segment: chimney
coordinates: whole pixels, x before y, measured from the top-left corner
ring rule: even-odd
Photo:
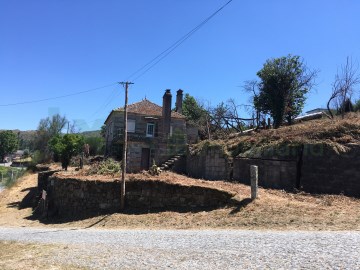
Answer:
[[[167,89],[163,97],[162,118],[163,116],[163,136],[166,137],[170,134],[171,115],[171,108],[172,96],[170,90],[171,89]]]
[[[183,90],[179,89],[177,92],[176,101],[176,106],[175,111],[181,114],[182,114],[182,110],[183,94]]]

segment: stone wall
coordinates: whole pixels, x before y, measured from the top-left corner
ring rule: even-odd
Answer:
[[[231,159],[226,156],[221,146],[212,146],[210,147],[204,147],[199,154],[193,155],[189,154],[189,152],[187,156],[186,167],[187,174],[192,177],[210,180],[231,180],[232,166]]]
[[[48,178],[55,173],[59,171],[60,170],[50,170],[46,171],[42,171],[38,173],[38,191],[41,192],[43,191],[41,190],[47,190]]]
[[[117,211],[119,209],[120,197],[120,181],[109,182],[95,181],[90,181],[67,178],[68,179],[57,178],[55,175],[49,178],[49,183],[51,187],[49,190],[49,200],[51,201],[51,205],[56,208],[56,212],[61,216],[74,215],[78,213],[93,213],[95,214],[99,212]]]
[[[304,153],[302,160],[301,179],[300,186],[301,184],[301,189],[307,192],[316,193],[343,194],[356,197],[360,197],[360,145],[346,145],[350,149],[346,152],[337,154],[336,152],[328,147],[320,147],[311,153]]]
[[[165,182],[152,180],[147,181],[143,180],[131,180],[126,183],[126,204],[129,208],[145,210],[156,208],[174,208],[217,207],[225,205],[232,202],[232,198],[234,194],[228,192],[215,189],[197,186],[184,186],[177,184],[170,184]],[[120,204],[120,181],[116,179],[113,181],[100,181],[58,177],[56,174],[49,178],[49,196],[50,204],[54,207],[61,216],[74,215],[78,213],[88,213],[115,212],[119,210]]]
[[[183,155],[176,161],[175,162],[173,166],[170,170],[174,172],[180,174],[184,174],[184,176],[187,172],[186,171],[186,157],[187,156]]]
[[[233,179],[245,184],[250,184],[250,165],[257,165],[259,172],[259,185],[263,187],[290,190],[297,189],[312,193],[339,194],[360,197],[360,145],[347,145],[347,152],[337,152],[328,146],[321,144],[307,144],[303,146],[301,151],[288,151],[281,157],[285,159],[279,159],[281,155],[276,155],[273,159],[264,153],[265,158],[258,158],[258,152],[256,158],[246,157],[239,157],[234,160]],[[287,154],[292,152],[292,155]]]
[[[233,179],[238,181],[242,183],[250,185],[250,165],[254,165],[258,166],[259,178],[259,185],[263,187],[289,190],[293,190],[296,186],[297,180],[297,162],[292,160],[266,159],[238,158],[234,160]]]

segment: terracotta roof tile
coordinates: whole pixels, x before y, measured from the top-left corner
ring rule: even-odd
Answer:
[[[131,104],[128,105],[128,113],[133,113],[145,115],[154,116],[162,116],[162,107],[154,103],[153,103],[146,99],[142,100],[142,101]],[[174,118],[185,118],[185,116],[177,112],[172,111],[171,113],[171,117]],[[122,111],[125,109],[122,107],[120,108],[113,110],[115,111]]]

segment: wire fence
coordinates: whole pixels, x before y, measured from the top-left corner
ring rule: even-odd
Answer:
[[[17,180],[25,174],[26,170],[26,168],[16,168],[0,167],[0,192],[3,188],[12,186]]]

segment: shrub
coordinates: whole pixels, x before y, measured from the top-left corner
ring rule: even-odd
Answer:
[[[158,175],[162,172],[161,171],[160,167],[157,166],[155,162],[155,160],[153,160],[153,165],[150,167],[149,172],[151,175]]]
[[[105,160],[94,164],[87,172],[87,174],[92,175],[98,174],[99,175],[111,175],[120,174],[121,172],[121,162],[118,162],[113,159],[110,158]]]

